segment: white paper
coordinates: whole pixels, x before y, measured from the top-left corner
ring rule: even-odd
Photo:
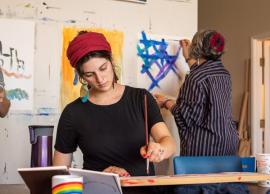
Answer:
[[[145,33],[145,37],[143,37],[143,32],[139,36],[138,49],[137,78],[139,87],[145,88],[152,93],[159,93],[168,96],[174,97],[174,98],[178,95],[179,89],[183,82],[185,74],[189,71],[189,68],[183,57],[181,48],[179,44],[180,37],[175,37],[156,35],[149,34]],[[169,61],[169,57],[175,59],[174,63]],[[147,72],[143,71],[147,68]]]
[[[119,176],[116,174],[112,173],[108,173],[95,171],[70,168],[69,170],[70,174],[75,175],[83,176],[84,186],[83,190],[83,194],[90,194],[88,193],[95,194],[122,194],[122,193]]]
[[[34,47],[35,27],[35,23],[31,21],[22,20],[4,19],[0,19],[0,66],[2,70],[4,76],[5,84],[5,88],[7,92],[8,97],[11,101],[11,105],[10,110],[33,110],[33,86],[34,74],[33,76],[34,68]]]

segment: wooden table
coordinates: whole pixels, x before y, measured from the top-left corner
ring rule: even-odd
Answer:
[[[135,187],[144,186],[167,185],[177,185],[196,184],[213,183],[236,182],[246,182],[248,183],[251,194],[264,194],[268,191],[270,191],[270,188],[266,188],[260,187],[255,184],[251,184],[250,182],[270,179],[270,174],[250,173],[246,173],[228,173],[206,174],[199,174],[193,175],[195,174],[185,175],[166,176],[134,177],[124,177],[120,179],[122,187]],[[30,192],[25,185],[0,185],[0,194],[30,194]]]
[[[227,172],[226,173],[222,173],[200,174],[185,174],[169,176],[152,176],[130,177],[124,177],[120,178],[122,188],[123,187],[128,187],[145,186],[149,186],[172,185],[177,185],[198,184],[217,183],[240,182],[249,182],[269,180],[270,178],[270,174],[255,173],[243,172]]]
[[[30,192],[26,185],[16,184],[0,184],[0,194],[30,194]],[[260,187],[255,184],[248,183],[248,186],[251,194],[266,194],[267,190],[268,191],[270,192],[270,188]]]
[[[1,185],[0,183],[0,193],[3,194],[30,194],[30,192],[26,185]],[[251,194],[266,194],[268,190],[270,193],[270,188],[262,187],[257,186],[257,184],[254,184],[248,183],[248,186]]]

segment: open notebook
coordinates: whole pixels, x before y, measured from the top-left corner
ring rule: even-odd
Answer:
[[[76,175],[83,176],[84,183],[83,194],[122,194],[119,176],[117,174],[100,172],[96,171],[85,170],[73,168],[69,168],[69,169],[65,166],[55,166],[51,167],[46,167],[24,168],[20,168],[17,170],[30,190],[32,194],[51,194],[51,184],[52,176],[57,175],[71,174]]]

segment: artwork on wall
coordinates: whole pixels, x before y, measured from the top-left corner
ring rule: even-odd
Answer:
[[[33,109],[33,83],[34,61],[34,50],[35,28],[35,23],[31,21],[19,20],[4,19],[0,19],[0,24],[1,28],[0,33],[0,66],[4,75],[5,85],[7,96],[11,101],[10,111],[14,110],[16,111],[20,110],[24,111]]]
[[[190,0],[166,0],[168,1],[172,1],[181,2],[190,3],[192,1]]]
[[[182,51],[179,42],[180,38],[172,38],[163,36],[151,35],[147,34],[143,31],[140,35],[140,38],[137,45],[138,65],[138,70],[137,74],[138,86],[145,88],[149,91],[155,93],[159,93],[174,97],[177,97],[179,89],[183,81],[184,76],[189,69],[188,65],[186,64],[182,55]]]
[[[122,56],[122,50],[124,38],[124,33],[116,30],[108,30],[99,28],[85,28],[67,27],[63,29],[63,47],[62,51],[61,84],[61,108],[63,109],[66,105],[80,96],[85,96],[85,87],[82,87],[77,74],[74,68],[72,68],[66,55],[67,48],[70,41],[77,35],[79,31],[90,31],[102,33],[106,38],[110,44],[112,49],[112,54],[113,60],[115,67],[116,73],[121,83]]]
[[[139,3],[147,3],[147,0],[117,0],[120,1],[125,1]]]

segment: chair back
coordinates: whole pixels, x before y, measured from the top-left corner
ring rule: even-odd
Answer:
[[[255,157],[241,157],[242,171],[243,172],[256,172],[256,161]]]
[[[176,156],[173,161],[174,165],[174,173],[177,174],[205,174],[210,173],[229,172],[242,172],[242,166],[240,157],[236,156],[193,156],[189,157],[185,156]]]

